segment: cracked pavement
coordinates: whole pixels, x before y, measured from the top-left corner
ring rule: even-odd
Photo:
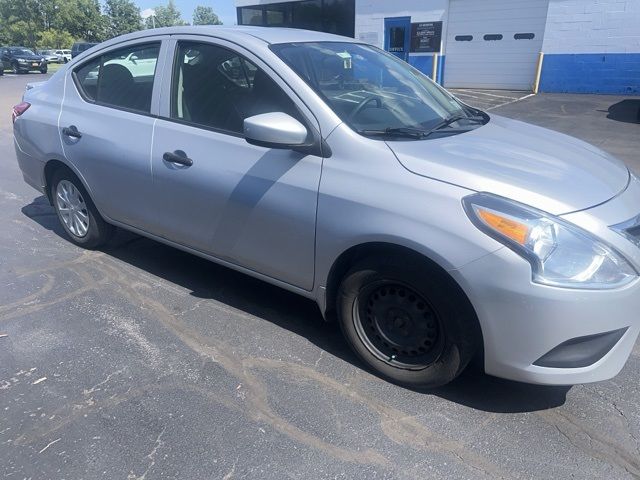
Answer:
[[[110,246],[100,251],[84,251],[70,244],[46,200],[23,182],[13,153],[9,108],[18,102],[25,82],[41,80],[40,74],[0,78],[0,266],[0,335],[0,383],[0,478],[254,479],[289,478],[401,479],[448,478],[529,478],[640,479],[640,348],[637,344],[623,372],[610,381],[568,388],[525,385],[469,372],[452,384],[426,395],[388,384],[367,372],[345,345],[335,325],[325,324],[313,303],[212,263],[122,231]],[[540,95],[491,111],[572,133],[613,152],[639,171],[640,125],[608,119],[607,108],[624,99],[615,97]]]

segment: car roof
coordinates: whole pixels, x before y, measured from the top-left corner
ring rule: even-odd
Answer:
[[[352,38],[321,32],[290,28],[247,26],[190,26],[168,27],[144,30],[117,37],[101,44],[105,46],[130,40],[160,35],[175,35],[186,34],[218,37],[234,41],[260,41],[270,44],[285,43],[335,41],[344,42],[357,42]]]

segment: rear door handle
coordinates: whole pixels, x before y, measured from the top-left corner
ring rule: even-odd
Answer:
[[[63,134],[69,137],[76,138],[78,139],[82,137],[82,134],[80,133],[75,125],[71,125],[71,126],[62,128],[62,132]]]
[[[193,166],[193,163],[192,159],[188,158],[185,152],[181,150],[177,150],[173,152],[165,152],[163,155],[163,159],[168,162],[182,165],[187,166]]]

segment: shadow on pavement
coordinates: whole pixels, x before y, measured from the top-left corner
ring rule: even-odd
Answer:
[[[306,338],[321,349],[360,368],[366,368],[351,351],[343,339],[337,324],[324,321],[315,303],[302,297],[230,269],[190,254],[129,232],[120,229],[109,245],[100,250],[105,253],[130,265],[189,290],[192,296],[202,299],[211,299],[265,320]],[[486,375],[476,368],[469,368],[457,380],[446,386],[438,389],[424,392],[478,410],[500,413],[528,412],[552,408],[564,404],[569,387],[556,387],[529,385],[500,379]],[[23,214],[64,239],[69,239],[44,195],[22,208]]]
[[[626,99],[611,105],[608,109],[608,114],[606,118],[627,123],[640,123],[640,99]]]

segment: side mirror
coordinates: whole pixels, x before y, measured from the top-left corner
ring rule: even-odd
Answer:
[[[308,132],[305,126],[289,115],[282,112],[271,112],[250,117],[245,119],[243,129],[246,140],[250,144],[272,148],[289,149],[307,146],[307,142]]]

